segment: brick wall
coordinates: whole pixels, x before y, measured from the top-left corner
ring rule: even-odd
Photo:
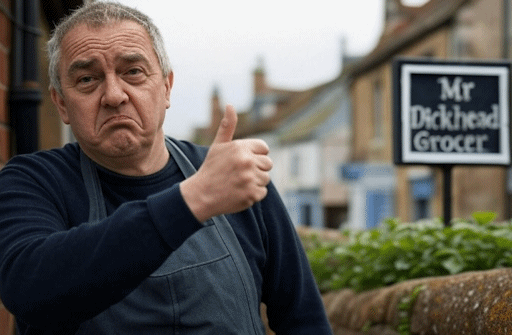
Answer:
[[[6,163],[10,156],[10,131],[8,113],[8,96],[9,74],[10,65],[9,64],[9,55],[11,47],[11,25],[9,17],[11,9],[11,2],[8,0],[0,0],[0,168]],[[0,335],[10,335],[14,334],[14,318],[5,308],[0,301]]]
[[[397,335],[401,334],[398,330],[401,325],[407,329],[409,334],[445,334],[490,335],[509,334],[512,323],[512,292],[510,288],[512,283],[512,268],[504,268],[491,270],[470,272],[449,276],[423,278],[401,282],[391,286],[359,293],[346,289],[327,293],[323,297],[329,320],[336,335]],[[417,288],[422,288],[414,299],[411,298],[411,292]]]

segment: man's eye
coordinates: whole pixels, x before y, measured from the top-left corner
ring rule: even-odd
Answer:
[[[129,70],[126,73],[126,74],[131,75],[137,75],[143,72],[138,68],[133,68]]]
[[[142,69],[138,67],[134,67],[136,68],[131,68],[124,72],[124,80],[133,85],[139,84],[143,83],[146,79],[147,77],[146,72]]]
[[[94,78],[91,76],[82,76],[84,77],[80,77],[78,81],[81,84],[86,84],[92,82]]]

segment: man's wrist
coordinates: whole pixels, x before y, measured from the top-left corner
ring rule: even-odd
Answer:
[[[147,198],[147,203],[148,209],[153,223],[156,228],[162,237],[173,250],[180,246],[186,239],[202,227],[201,222],[196,219],[194,214],[189,209],[180,192],[178,184],[174,186]]]
[[[199,192],[194,188],[191,180],[188,179],[180,183],[179,187],[181,195],[185,203],[190,211],[199,222],[203,223],[211,217],[207,212],[208,207],[203,199],[205,195]]]

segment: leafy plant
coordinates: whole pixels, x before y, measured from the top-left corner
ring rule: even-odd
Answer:
[[[322,292],[343,288],[351,288],[356,291],[361,291],[389,285],[409,279],[460,273],[465,271],[480,270],[512,266],[512,226],[508,224],[498,224],[491,222],[495,217],[495,213],[481,213],[473,214],[474,222],[459,221],[445,228],[440,220],[434,220],[405,224],[393,219],[386,220],[381,227],[370,230],[343,232],[345,238],[338,241],[324,241],[315,236],[303,238],[308,258],[319,287]]]
[[[402,335],[409,335],[410,333],[411,315],[414,304],[419,294],[425,289],[425,285],[420,285],[415,287],[409,295],[403,297],[398,305],[399,321],[397,328],[398,332]]]
[[[476,212],[472,214],[473,217],[476,222],[481,225],[485,225],[493,221],[496,217],[496,213],[492,212]]]

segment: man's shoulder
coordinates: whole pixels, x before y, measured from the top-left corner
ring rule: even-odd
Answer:
[[[56,148],[47,150],[43,150],[28,154],[16,155],[10,159],[2,170],[8,170],[12,168],[27,171],[36,171],[40,173],[44,171],[47,171],[51,173],[58,173],[59,169],[64,173],[70,169],[74,169],[79,166],[79,148],[77,143],[70,143],[60,148]]]
[[[184,152],[187,157],[193,164],[196,168],[201,165],[208,151],[208,147],[199,145],[185,140],[179,140],[169,137],[168,138],[172,141]]]

